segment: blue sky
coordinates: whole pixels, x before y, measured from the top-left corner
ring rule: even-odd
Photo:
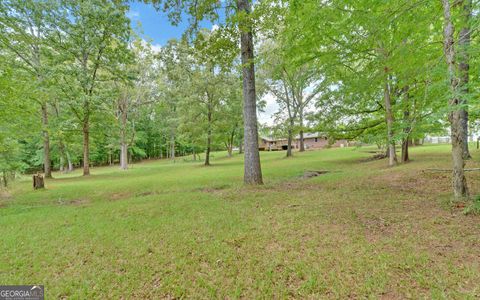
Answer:
[[[186,15],[183,19],[182,23],[177,26],[172,26],[166,14],[160,11],[156,11],[152,5],[143,4],[143,3],[134,2],[130,4],[130,9],[128,16],[131,20],[132,26],[142,38],[152,43],[155,48],[159,48],[167,43],[169,39],[180,38],[188,26],[188,20]],[[264,112],[259,112],[259,122],[271,125],[273,124],[271,117],[274,112],[278,110],[278,106],[275,100],[270,94],[263,98],[266,100],[267,105]],[[211,28],[212,24],[208,22],[202,22],[201,25],[206,28]],[[140,28],[138,25],[139,21],[141,24]]]
[[[131,20],[132,27],[146,40],[151,40],[152,44],[157,45],[164,45],[171,39],[176,38],[180,38],[188,26],[188,20],[186,15],[183,19],[182,23],[177,26],[172,26],[165,12],[154,10],[153,5],[134,2],[130,4],[130,9],[128,16]],[[202,22],[202,27],[211,28],[211,24],[208,22]],[[140,28],[138,25],[139,21],[141,24]]]

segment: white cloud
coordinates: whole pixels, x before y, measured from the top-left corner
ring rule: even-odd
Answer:
[[[153,44],[150,42],[144,39],[142,39],[142,45],[147,48],[149,48],[155,53],[159,53],[161,51],[162,47],[160,44]]]
[[[160,44],[153,44],[152,43],[151,48],[154,53],[159,53],[161,51],[162,47]]]
[[[271,126],[274,124],[273,115],[275,113],[279,110],[279,107],[277,102],[276,101],[274,96],[270,93],[267,93],[263,98],[264,101],[265,99],[266,105],[263,112],[259,112],[258,116],[259,122],[263,124],[268,124],[266,125]]]
[[[140,16],[140,13],[138,11],[130,10],[126,15],[129,19],[134,20],[138,20]]]

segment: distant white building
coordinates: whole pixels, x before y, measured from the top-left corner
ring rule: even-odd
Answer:
[[[427,135],[424,140],[424,142],[434,144],[447,144],[451,143],[450,130],[449,128],[446,133],[449,135],[437,136],[433,136]],[[476,142],[479,138],[480,140],[480,132],[471,130],[470,129],[468,138],[469,142]]]

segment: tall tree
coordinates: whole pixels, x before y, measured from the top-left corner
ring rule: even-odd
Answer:
[[[52,49],[48,47],[45,38],[47,29],[46,22],[49,17],[49,13],[59,9],[55,1],[40,1],[27,0],[23,1],[4,1],[0,2],[0,44],[4,50],[14,54],[17,57],[13,61],[18,67],[28,71],[33,75],[36,81],[37,96],[33,98],[40,108],[42,124],[43,146],[43,161],[45,177],[50,179],[52,175],[50,152],[49,118],[48,107],[49,97],[47,80],[49,76],[49,69],[48,64]]]
[[[227,18],[227,27],[231,29],[238,26],[238,30],[240,33],[240,41],[243,81],[243,93],[244,139],[244,151],[245,155],[244,164],[244,182],[247,184],[263,184],[258,143],[257,100],[257,96],[255,84],[255,77],[253,31],[254,18],[252,15],[251,4],[251,0],[230,0],[225,2],[213,0],[143,0],[152,3],[157,7],[169,11],[169,16],[174,23],[178,23],[182,15],[185,11],[192,17],[191,21],[192,29],[196,29],[200,21],[206,19],[213,21],[219,21],[218,11],[223,9],[224,15],[228,16],[234,10],[233,18]]]
[[[468,108],[467,108],[469,92],[469,73],[470,65],[469,67],[471,32],[472,0],[462,0],[457,2],[457,4],[460,8],[461,12],[460,22],[461,28],[458,40],[458,48],[457,52],[458,58],[460,75],[459,76],[459,82],[460,96],[462,107],[460,111],[464,137],[463,138],[463,155],[464,159],[470,159],[471,157],[468,145]]]
[[[468,188],[464,172],[465,161],[464,160],[464,140],[465,138],[464,127],[462,123],[462,116],[461,101],[458,96],[459,92],[459,86],[460,80],[458,76],[458,67],[454,57],[456,57],[454,35],[455,29],[452,21],[450,0],[442,0],[444,21],[444,47],[445,57],[448,69],[448,74],[450,82],[450,98],[448,104],[451,109],[449,116],[451,126],[452,154],[453,169],[452,176],[453,190],[455,198],[460,198],[468,196]]]
[[[106,94],[101,95],[101,84],[113,80],[120,64],[128,59],[127,43],[130,31],[128,18],[124,15],[127,8],[123,3],[116,1],[109,1],[93,0],[84,2],[66,1],[63,8],[65,13],[59,15],[55,26],[56,31],[52,38],[55,46],[63,50],[60,54],[61,82],[70,107],[77,119],[82,129],[83,139],[83,176],[90,175],[90,135],[92,115],[102,106],[102,102],[110,98]]]

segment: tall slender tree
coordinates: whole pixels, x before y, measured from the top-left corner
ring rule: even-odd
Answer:
[[[456,60],[454,33],[455,31],[452,19],[450,0],[442,0],[444,21],[444,49],[446,62],[448,69],[448,75],[450,82],[450,98],[448,104],[451,110],[449,114],[449,118],[451,126],[451,132],[452,154],[453,169],[452,176],[453,190],[455,198],[462,198],[468,196],[468,187],[464,172],[465,161],[464,158],[464,140],[466,136],[464,132],[464,127],[462,123],[462,102],[459,98],[459,87],[460,79],[458,76],[458,66]]]
[[[49,12],[53,12],[58,9],[56,1],[40,1],[27,0],[23,1],[0,1],[0,44],[4,50],[15,55],[16,59],[13,61],[18,67],[28,71],[34,76],[36,83],[35,88],[37,92],[34,99],[39,108],[42,122],[43,148],[43,157],[44,173],[46,178],[52,178],[52,173],[50,151],[49,116],[48,107],[49,99],[47,78],[49,77],[48,71],[52,69],[47,65],[52,61],[49,59],[52,49],[48,45],[45,39],[47,29],[46,25],[49,17]]]

